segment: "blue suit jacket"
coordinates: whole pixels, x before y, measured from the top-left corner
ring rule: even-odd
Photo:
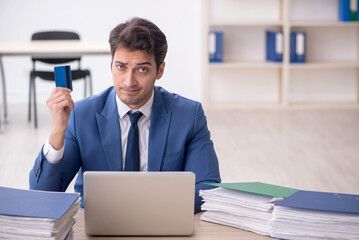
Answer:
[[[59,163],[55,164],[48,163],[43,155],[42,148],[30,173],[30,189],[53,191],[65,191],[77,172],[79,173],[75,186],[75,191],[83,194],[82,174],[86,171],[122,171],[122,164],[121,133],[119,123],[119,119],[115,97],[116,93],[112,86],[100,94],[80,101],[76,103],[71,115],[65,137],[65,150],[63,158]],[[220,182],[218,162],[207,126],[207,121],[200,103],[182,97],[168,92],[162,88],[155,86],[148,145],[148,171],[193,171],[196,176],[195,212],[200,211],[201,199],[198,194],[199,190],[211,188],[204,182]]]

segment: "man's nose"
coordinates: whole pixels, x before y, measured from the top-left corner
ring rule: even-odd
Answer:
[[[132,87],[138,84],[137,83],[137,82],[135,78],[135,74],[131,71],[128,71],[125,76],[124,83],[126,87]]]

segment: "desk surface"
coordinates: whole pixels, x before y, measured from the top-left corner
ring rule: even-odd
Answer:
[[[184,239],[191,240],[189,239],[204,240],[215,240],[222,239],[220,240],[243,239],[251,239],[256,240],[265,239],[269,239],[269,237],[260,235],[247,231],[208,222],[200,220],[200,214],[196,214],[194,218],[194,235],[187,237],[101,237],[95,237],[89,236],[85,233],[84,228],[84,210],[80,209],[76,216],[77,221],[73,228],[74,232],[74,239],[122,239],[175,239]]]
[[[18,42],[0,42],[0,56],[30,56],[34,55],[39,56],[45,56],[54,55],[59,56],[74,55],[97,54],[109,54],[110,50],[109,43],[105,42],[92,42],[77,40],[42,40],[38,41]]]

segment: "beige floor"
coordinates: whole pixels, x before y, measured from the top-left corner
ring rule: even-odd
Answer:
[[[282,109],[252,110],[206,110],[209,126],[220,163],[222,182],[258,181],[285,186],[309,190],[327,191],[359,194],[359,109],[319,109],[315,110],[301,109],[286,110]],[[9,123],[5,126],[5,130],[0,136],[0,186],[23,188],[28,188],[28,173],[31,168],[36,157],[51,128],[51,121],[45,106],[40,107],[39,116],[39,127],[36,131],[27,121],[27,110],[26,105],[15,106],[9,106]],[[72,185],[68,191],[73,191]]]

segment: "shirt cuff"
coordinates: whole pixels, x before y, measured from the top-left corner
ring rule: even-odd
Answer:
[[[49,163],[55,164],[61,161],[62,158],[64,154],[64,146],[59,150],[58,151],[53,148],[49,142],[49,138],[48,137],[44,145],[43,149],[43,153],[46,159]]]

